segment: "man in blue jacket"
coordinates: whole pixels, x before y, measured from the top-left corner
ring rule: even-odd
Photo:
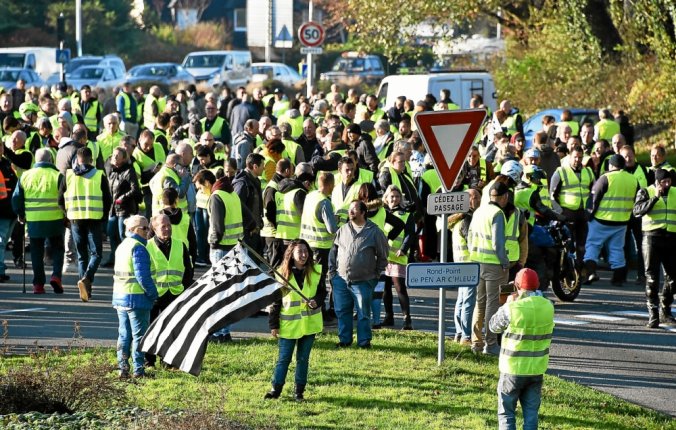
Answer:
[[[152,261],[146,247],[149,234],[149,224],[146,218],[135,214],[125,221],[126,231],[127,236],[118,247],[116,251],[114,273],[113,295],[112,304],[117,311],[119,324],[117,347],[117,356],[121,379],[130,377],[129,357],[132,357],[134,378],[141,378],[145,376],[144,369],[144,353],[139,350],[141,340],[148,328],[151,310],[158,297],[158,293],[152,276],[154,269]]]

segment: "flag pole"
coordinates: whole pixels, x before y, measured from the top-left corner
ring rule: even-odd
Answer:
[[[309,303],[310,299],[303,294],[302,292],[292,285],[288,279],[287,279],[274,268],[266,261],[264,257],[259,254],[252,248],[242,240],[240,238],[239,243],[246,248],[248,252],[252,253],[255,257],[267,264],[270,269],[269,273],[270,272],[274,273],[277,277],[281,279],[286,286],[287,287],[295,292],[300,295],[302,299]]]

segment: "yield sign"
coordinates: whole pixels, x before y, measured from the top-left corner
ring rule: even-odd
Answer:
[[[413,117],[416,123],[424,144],[440,177],[443,186],[446,191],[451,189],[479,130],[486,116],[486,111],[481,109],[427,112],[419,112]]]

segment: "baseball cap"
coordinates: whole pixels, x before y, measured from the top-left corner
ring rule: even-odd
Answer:
[[[539,158],[542,156],[541,155],[540,151],[536,148],[532,148],[528,150],[527,150],[525,154],[525,158]]]
[[[526,290],[537,290],[539,287],[539,281],[537,273],[533,270],[528,268],[524,268],[519,271],[516,275],[515,280],[515,284],[518,288]]]

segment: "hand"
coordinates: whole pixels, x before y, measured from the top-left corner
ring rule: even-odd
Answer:
[[[25,222],[25,217],[21,216],[18,216],[18,219],[19,223],[24,224],[25,224],[26,220]]]
[[[278,338],[279,334],[279,329],[271,329],[271,334],[274,338]]]
[[[405,255],[405,254],[402,250],[398,250],[396,253],[397,258],[398,257],[401,257]]]
[[[318,306],[317,305],[316,301],[313,299],[306,303],[310,309],[317,309]]]
[[[507,297],[506,303],[508,303],[512,302],[518,299],[518,294],[519,293],[515,292],[511,294]]]

